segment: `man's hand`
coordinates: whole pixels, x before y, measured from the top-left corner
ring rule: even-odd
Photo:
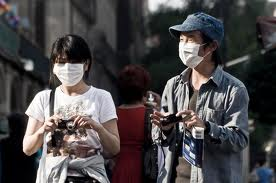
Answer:
[[[184,116],[183,119],[184,119],[184,123],[188,129],[190,129],[194,126],[201,127],[205,129],[206,128],[205,124],[198,116],[193,110],[183,110],[185,111],[181,111],[176,114],[176,116]],[[186,118],[185,120],[186,116],[188,116],[187,120]]]
[[[175,124],[171,124],[164,126],[161,124],[161,118],[162,118],[169,115],[171,113],[163,113],[156,111],[155,110],[153,114],[151,114],[150,118],[151,116],[151,122],[156,125],[163,130],[170,130],[174,125]]]

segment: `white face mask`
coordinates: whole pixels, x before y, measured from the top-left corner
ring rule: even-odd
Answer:
[[[53,72],[61,82],[63,85],[68,86],[73,86],[80,82],[82,80],[84,73],[84,64],[80,64],[64,63],[57,63],[55,64],[54,65]]]
[[[186,66],[190,68],[194,68],[202,61],[205,56],[209,54],[208,52],[204,57],[198,55],[199,49],[202,45],[195,43],[190,43],[180,42],[179,45],[179,56],[182,61]]]

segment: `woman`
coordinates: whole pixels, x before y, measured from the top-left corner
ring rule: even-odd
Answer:
[[[117,109],[118,121],[118,127],[121,141],[120,152],[117,157],[115,166],[113,170],[112,183],[139,183],[143,182],[142,166],[143,162],[142,157],[142,150],[144,142],[144,130],[145,108],[143,99],[149,87],[150,79],[149,73],[142,67],[137,65],[128,65],[119,73],[118,82],[120,95],[123,102]]]
[[[53,99],[54,103],[54,114],[50,116],[49,103],[51,90],[45,90],[38,93],[29,106],[26,113],[29,117],[28,123],[23,142],[23,150],[27,155],[31,155],[36,152],[43,144],[43,151],[37,175],[37,182],[105,182],[109,182],[106,173],[104,166],[104,160],[102,156],[103,151],[107,152],[111,155],[116,155],[120,149],[119,135],[118,135],[116,110],[111,96],[108,92],[89,85],[83,79],[88,77],[89,71],[91,67],[92,57],[87,43],[80,37],[76,35],[67,35],[56,40],[53,45],[50,59],[51,63],[50,85],[54,85],[56,76],[61,84],[53,89],[54,95]],[[70,128],[61,124],[67,124],[68,120],[72,123]]]

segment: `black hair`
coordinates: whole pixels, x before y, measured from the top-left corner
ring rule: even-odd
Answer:
[[[267,161],[266,157],[266,153],[264,152],[259,152],[256,156],[256,163],[260,164],[259,165],[259,166],[263,166],[266,162]]]
[[[220,54],[218,46],[217,49],[213,52],[212,56],[212,60],[215,62],[215,66],[221,65],[223,64]],[[209,37],[202,33],[201,33],[203,41],[203,43],[207,43],[203,46],[206,47],[211,43],[214,41],[215,40],[213,40]]]
[[[56,77],[53,73],[53,66],[57,61],[58,63],[58,58],[65,54],[67,58],[65,62],[76,63],[87,63],[88,65],[88,69],[84,74],[84,79],[87,79],[88,77],[92,62],[92,56],[88,45],[85,41],[84,39],[77,35],[70,34],[59,38],[53,43],[50,58],[50,74],[49,83],[51,88],[56,86],[57,81],[58,81]]]

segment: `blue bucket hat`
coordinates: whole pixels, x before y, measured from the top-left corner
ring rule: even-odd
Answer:
[[[199,31],[201,32],[205,35],[213,40],[216,40],[220,46],[224,36],[224,30],[223,23],[219,20],[209,15],[202,12],[198,12],[188,16],[185,21],[181,24],[177,25],[175,25],[169,28],[169,31],[172,36],[176,38],[179,38],[181,32]]]

